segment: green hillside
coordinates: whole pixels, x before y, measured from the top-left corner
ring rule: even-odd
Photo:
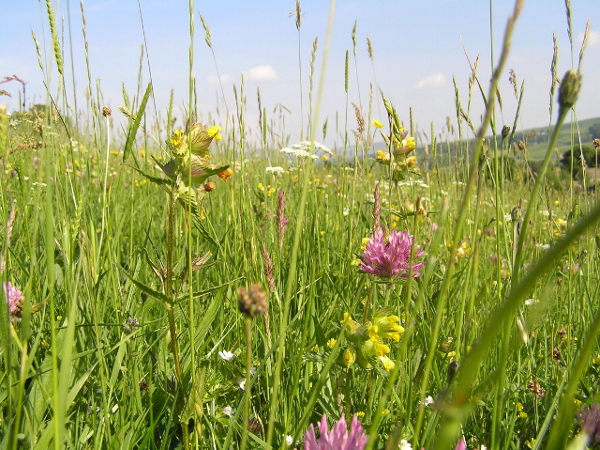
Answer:
[[[561,154],[566,150],[572,146],[571,135],[572,127],[574,127],[574,136],[580,135],[580,142],[585,145],[592,145],[593,140],[600,137],[600,117],[564,124],[561,129],[558,141],[557,148]],[[547,146],[549,127],[540,127],[522,131],[518,131],[515,136],[526,143],[529,154],[531,159],[536,160],[543,159]]]

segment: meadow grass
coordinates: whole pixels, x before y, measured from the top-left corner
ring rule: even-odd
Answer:
[[[326,414],[329,424],[356,414],[370,438],[366,448],[452,449],[463,436],[468,448],[517,449],[584,448],[588,430],[581,430],[575,413],[599,401],[599,210],[596,194],[580,188],[555,159],[556,140],[565,140],[563,121],[572,113],[579,75],[569,72],[556,95],[560,105],[542,154],[543,163],[534,171],[523,152],[506,170],[506,157],[519,150],[517,125],[499,130],[495,120],[496,83],[501,76],[522,2],[516,2],[489,88],[480,84],[474,62],[466,101],[456,88],[456,129],[417,138],[418,163],[393,149],[394,139],[415,135],[412,117],[399,118],[393,105],[382,95],[383,117],[373,117],[373,102],[380,103],[376,81],[367,106],[346,99],[343,126],[328,124],[342,142],[330,156],[314,142],[329,126],[319,122],[319,106],[329,44],[325,41],[322,73],[315,79],[316,39],[312,48],[307,126],[298,133],[287,132],[282,106],[273,118],[261,107],[260,142],[247,138],[244,81],[235,92],[235,110],[223,103],[222,141],[210,130],[195,128],[195,84],[192,74],[194,48],[190,45],[189,106],[178,122],[191,125],[180,135],[174,134],[172,102],[163,120],[152,103],[152,82],[143,82],[142,71],[146,49],[142,48],[138,91],[123,94],[124,133],[114,127],[115,110],[102,109],[102,91],[93,88],[87,59],[89,96],[81,112],[66,89],[61,48],[50,1],[46,6],[54,59],[42,57],[44,50],[33,35],[47,86],[58,76],[56,93],[48,91],[47,105],[9,115],[0,109],[2,245],[0,280],[21,289],[18,312],[0,301],[0,444],[2,448],[301,448],[306,429]],[[367,239],[378,230],[407,230],[417,244],[409,253],[424,266],[391,280],[359,270]],[[180,149],[195,146],[199,137],[209,139],[211,162],[202,159],[204,175],[198,176],[188,154],[172,158]],[[373,324],[393,316],[402,331],[398,340],[378,336]],[[477,87],[488,107],[480,125],[472,123],[470,106]],[[386,346],[382,358],[359,361],[364,342]],[[371,158],[372,124],[390,147]],[[308,143],[284,153],[293,133],[308,137]],[[209,26],[201,16],[206,41],[218,66]],[[356,24],[352,33],[356,77],[366,76],[356,62]],[[224,183],[214,176],[230,167],[235,175]],[[190,43],[194,36],[194,4],[190,2]],[[178,161],[178,178],[170,178],[170,160]],[[346,54],[345,90],[348,95],[350,53]],[[296,27],[301,35],[300,2],[296,3]],[[336,4],[332,1],[329,31]],[[212,116],[201,120],[214,126]],[[267,293],[268,309],[261,307]]]

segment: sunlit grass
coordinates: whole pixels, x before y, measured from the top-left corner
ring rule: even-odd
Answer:
[[[0,279],[21,290],[12,303],[0,302],[0,437],[3,448],[301,448],[306,429],[326,414],[330,427],[345,413],[348,424],[355,413],[369,436],[368,448],[454,448],[462,435],[468,448],[563,448],[580,433],[576,412],[599,401],[599,239],[597,195],[571,179],[578,167],[561,167],[551,136],[543,143],[546,162],[535,165],[516,125],[497,125],[492,100],[482,124],[476,123],[457,88],[456,124],[416,138],[411,117],[399,117],[393,105],[372,89],[368,106],[347,97],[346,120],[319,122],[320,75],[314,74],[317,41],[312,51],[307,130],[287,130],[283,113],[270,118],[263,107],[259,142],[247,137],[243,82],[236,91],[236,104],[221,125],[211,115],[197,121],[222,127],[223,140],[214,140],[216,128],[201,129],[211,135],[201,153],[202,174],[186,162],[187,148],[198,144],[195,128],[176,132],[195,117],[191,56],[189,109],[173,124],[173,108],[152,118],[151,83],[141,82],[136,93],[124,94],[122,112],[102,110],[102,94],[92,95],[81,114],[74,114],[64,87],[61,52],[52,14],[48,16],[58,73],[42,66],[46,78],[60,77],[58,96],[49,92],[46,104],[10,115],[0,109],[2,245]],[[395,237],[413,235],[407,258],[417,258],[422,267],[408,264],[393,277],[382,270],[360,271],[360,260],[369,238],[381,229]],[[482,82],[481,95],[494,100],[521,3],[517,1],[491,85]],[[566,143],[562,122],[573,109],[561,90],[556,140]],[[249,314],[248,304],[262,303],[256,283],[268,292],[268,310]],[[336,133],[339,143],[333,150],[314,142]],[[238,287],[250,288],[243,296],[244,315],[238,311]],[[216,175],[229,166],[234,175],[224,183]],[[115,115],[124,113],[125,132],[115,126]],[[182,162],[178,178],[173,175],[169,160]],[[202,19],[208,45],[213,51],[209,25]],[[295,143],[291,135],[309,136],[308,142]],[[480,83],[473,66],[471,86]],[[372,140],[388,145],[372,149]],[[578,141],[573,126],[568,139]],[[345,85],[349,83],[347,54]]]

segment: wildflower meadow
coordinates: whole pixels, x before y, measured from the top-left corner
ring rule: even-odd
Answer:
[[[600,210],[597,169],[600,126],[581,127],[576,114],[582,84],[598,82],[582,76],[589,26],[580,45],[572,40],[573,69],[560,74],[551,60],[550,124],[540,142],[517,126],[521,102],[549,101],[527,96],[508,65],[511,39],[524,2],[517,0],[508,19],[494,18],[503,33],[490,79],[479,76],[477,63],[470,65],[469,92],[455,91],[455,106],[444,129],[421,132],[408,107],[398,105],[374,79],[362,106],[348,94],[351,53],[346,53],[344,121],[319,116],[329,43],[325,40],[321,75],[314,70],[316,39],[308,82],[297,87],[307,99],[301,129],[289,130],[283,110],[261,108],[259,125],[249,135],[244,82],[234,87],[236,102],[206,115],[199,110],[192,69],[194,36],[213,51],[210,24],[190,5],[189,101],[157,112],[152,106],[154,86],[140,65],[139,87],[131,93],[124,86],[119,108],[110,108],[89,74],[84,105],[74,103],[68,84],[68,44],[52,1],[39,2],[48,36],[31,35],[48,93],[43,101],[12,111],[0,105],[0,283],[0,448],[13,449],[388,449],[600,449]],[[518,108],[500,115],[499,79],[510,76]],[[0,88],[27,86],[17,75],[5,78]],[[301,3],[295,1],[293,15],[298,33],[302,26]],[[470,114],[472,98],[483,100],[483,114]],[[85,5],[81,1],[84,36],[87,48]],[[565,2],[569,28],[571,2]]]

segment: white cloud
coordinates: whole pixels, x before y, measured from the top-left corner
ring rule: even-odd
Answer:
[[[247,71],[244,71],[244,75],[246,76],[249,81],[273,81],[278,79],[278,75],[276,71],[273,67],[266,65],[262,65],[251,68]]]
[[[233,82],[233,78],[230,74],[225,74],[220,77],[221,84],[225,84]],[[219,77],[215,76],[210,76],[206,79],[210,85],[217,86],[219,85]]]
[[[590,31],[588,39],[588,46],[590,47],[599,46],[600,44],[600,31]],[[579,33],[578,38],[579,43],[583,42],[584,33]]]
[[[440,87],[444,85],[446,81],[446,79],[443,74],[438,73],[422,79],[415,84],[415,88],[419,90],[429,88],[433,88]]]

